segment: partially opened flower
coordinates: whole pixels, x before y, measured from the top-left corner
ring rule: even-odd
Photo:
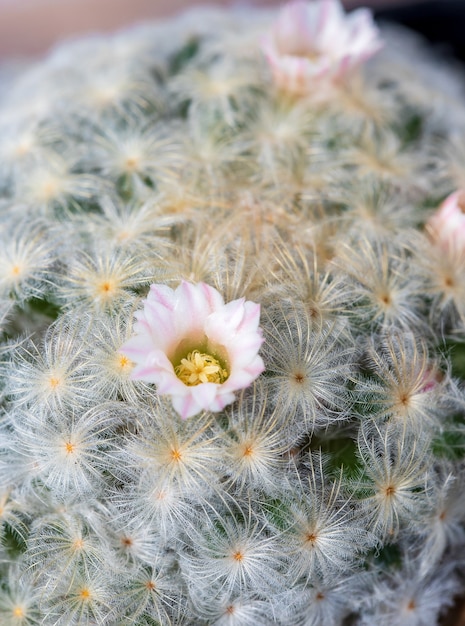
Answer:
[[[276,83],[283,90],[303,95],[321,87],[323,82],[340,79],[378,51],[382,45],[377,28],[368,9],[359,9],[346,15],[339,0],[315,0],[311,2],[297,0],[286,5],[281,11],[270,34],[265,38],[263,49],[272,69]]]
[[[428,221],[427,228],[434,242],[445,251],[454,254],[462,255],[465,254],[465,190],[458,190],[447,197],[433,216]]]
[[[263,341],[259,325],[260,305],[241,298],[225,304],[221,294],[214,288],[204,283],[192,284],[184,281],[174,290],[164,285],[152,285],[142,310],[136,313],[135,335],[122,346],[121,352],[137,363],[131,377],[156,384],[159,393],[171,396],[173,406],[183,418],[191,417],[202,410],[219,411],[235,400],[234,391],[248,387],[265,368],[258,351]]]

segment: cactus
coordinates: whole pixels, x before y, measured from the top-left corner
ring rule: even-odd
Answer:
[[[255,9],[231,11],[197,9],[170,21],[142,26],[113,36],[66,43],[13,82],[1,101],[1,244],[0,248],[2,412],[0,431],[0,622],[5,625],[218,626],[432,626],[463,589],[465,441],[465,240],[463,146],[465,119],[457,76],[411,46],[410,36],[378,31],[366,9],[345,15],[337,0],[290,3],[278,13]]]

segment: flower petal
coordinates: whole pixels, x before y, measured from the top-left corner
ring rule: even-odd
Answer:
[[[158,303],[167,309],[173,311],[175,304],[175,295],[172,289],[165,285],[159,284],[151,284],[147,299],[148,302]]]
[[[249,301],[244,303],[244,315],[242,319],[241,323],[237,330],[240,332],[244,331],[247,329],[249,332],[253,330],[256,331],[258,327],[259,323],[260,313],[260,305]]]
[[[263,361],[260,356],[256,356],[247,366],[235,369],[231,374],[228,380],[224,384],[225,388],[242,389],[247,387],[264,371],[265,367]]]
[[[244,297],[226,304],[220,309],[214,312],[205,319],[204,326],[204,331],[209,340],[220,345],[224,344],[225,334],[225,328],[228,328],[228,336],[231,340],[244,318],[245,311],[244,306]]]
[[[191,393],[184,395],[172,395],[171,400],[173,407],[180,415],[182,419],[186,419],[193,416],[197,414],[201,411],[201,407],[196,403],[194,398]]]
[[[308,19],[308,6],[306,2],[302,1],[298,1],[287,4],[283,7],[276,22],[273,29],[274,39],[277,49],[284,54],[295,56],[304,56],[312,52],[312,44],[315,34],[315,29],[311,19]]]
[[[147,355],[147,339],[144,333],[138,334],[132,337],[124,343],[124,345],[120,348],[119,352],[124,355],[129,357],[134,362],[139,364],[145,362]]]
[[[200,384],[191,388],[191,392],[194,399],[197,404],[204,410],[208,410],[216,396],[218,391],[219,385],[212,383],[206,383]]]
[[[204,321],[215,309],[225,304],[220,294],[214,295],[214,289],[201,283],[195,285],[186,281],[182,281],[175,291],[174,323],[176,328],[176,332],[179,337],[186,337],[203,332]]]

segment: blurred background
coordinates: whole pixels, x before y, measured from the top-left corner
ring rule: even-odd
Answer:
[[[55,42],[84,33],[111,32],[146,19],[175,15],[184,8],[203,3],[186,0],[0,0],[0,60],[15,58],[29,58],[46,53]],[[465,0],[361,0],[344,0],[348,9],[363,5],[372,7],[377,17],[401,22],[421,32],[434,41],[450,46],[458,56],[464,54]],[[234,6],[240,4],[277,6],[282,3],[277,0],[218,0],[215,4]]]

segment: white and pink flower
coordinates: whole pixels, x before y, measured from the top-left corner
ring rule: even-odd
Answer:
[[[188,418],[204,410],[217,412],[235,400],[235,391],[249,386],[265,368],[258,351],[263,341],[262,333],[259,327],[260,305],[241,298],[225,304],[222,296],[216,289],[204,283],[193,284],[184,281],[175,289],[157,284],[151,286],[142,310],[136,313],[135,335],[122,346],[121,352],[135,362],[132,378],[156,384],[159,394],[171,396],[173,406],[182,418]]]
[[[458,190],[447,197],[433,216],[429,220],[427,224],[427,228],[435,244],[442,248],[445,252],[461,256],[465,254],[465,190]]]
[[[382,46],[378,30],[373,21],[371,13],[368,9],[359,9],[346,15],[340,0],[314,0],[310,2],[295,0],[282,8],[270,34],[263,41],[263,50],[271,66],[276,83],[282,90],[301,95],[306,95],[328,83],[339,80],[378,51]]]

